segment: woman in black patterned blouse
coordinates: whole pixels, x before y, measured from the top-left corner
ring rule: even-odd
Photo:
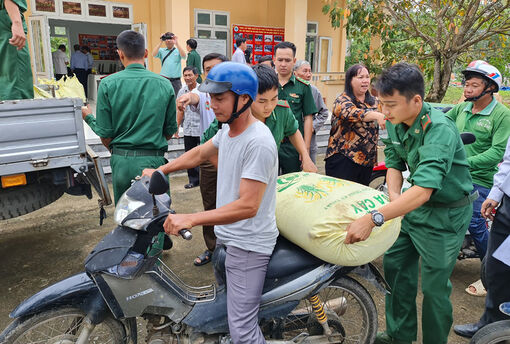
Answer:
[[[378,129],[385,127],[385,116],[381,113],[378,100],[370,94],[369,88],[370,84],[370,77],[368,69],[363,64],[357,64],[350,67],[346,72],[345,85],[345,90],[335,101],[333,109],[332,126],[325,159],[326,175],[357,182],[368,186],[373,167],[377,160]]]

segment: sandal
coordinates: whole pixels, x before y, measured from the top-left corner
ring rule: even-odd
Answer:
[[[481,280],[479,280],[469,285],[465,290],[468,294],[475,296],[479,296],[482,297],[486,295],[488,293],[487,292],[482,283]]]
[[[204,252],[195,259],[194,264],[196,266],[201,266],[206,264],[210,262],[212,257],[212,252],[208,250],[205,250]]]

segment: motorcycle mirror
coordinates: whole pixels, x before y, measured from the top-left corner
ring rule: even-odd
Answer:
[[[159,170],[156,170],[152,175],[152,176],[149,183],[149,193],[153,194],[154,195],[160,195],[166,193],[169,189],[169,183],[168,179],[165,175],[164,173]]]
[[[471,144],[475,142],[476,140],[476,138],[474,134],[470,132],[464,132],[460,134],[461,138],[462,141],[464,145]]]

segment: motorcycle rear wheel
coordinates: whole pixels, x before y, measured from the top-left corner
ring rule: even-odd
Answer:
[[[83,322],[86,314],[77,307],[67,306],[42,312],[24,319],[17,319],[8,326],[0,336],[0,343],[5,344],[75,344],[81,331]],[[88,343],[93,344],[124,344],[126,336],[124,326],[118,321],[108,316],[104,321],[96,326],[90,336]]]
[[[471,339],[470,344],[506,344],[510,343],[510,320],[502,320],[489,324],[485,326],[476,333]]]
[[[341,344],[369,344],[374,342],[376,336],[378,324],[377,310],[374,302],[368,291],[357,281],[348,277],[344,277],[335,281],[319,293],[320,300],[326,305],[328,317],[328,324],[333,332],[341,335],[342,339]],[[282,339],[290,340],[304,331],[311,335],[319,335],[323,333],[322,327],[317,321],[310,303],[308,300],[302,300],[294,312],[285,317],[283,325]],[[346,303],[340,307],[338,306],[339,300],[343,301],[343,297]]]

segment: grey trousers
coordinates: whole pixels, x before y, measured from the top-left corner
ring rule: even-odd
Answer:
[[[271,256],[251,251],[247,251],[228,245],[226,258],[225,262],[227,291],[227,306],[229,329],[232,340],[234,344],[262,344],[267,343],[258,324],[258,314],[263,286],[270,257]]]

